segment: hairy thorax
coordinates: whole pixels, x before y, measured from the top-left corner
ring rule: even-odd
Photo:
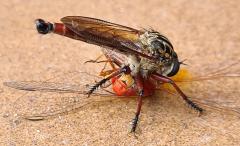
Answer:
[[[141,52],[150,56],[155,59],[153,60],[146,58],[133,55],[129,55],[127,61],[132,71],[132,75],[135,75],[140,72],[143,77],[146,78],[153,72],[155,72],[159,73],[163,75],[167,75],[172,68],[172,61],[174,57],[174,51],[172,45],[169,40],[158,32],[151,30],[147,30],[142,34],[140,35],[137,44],[141,48]]]

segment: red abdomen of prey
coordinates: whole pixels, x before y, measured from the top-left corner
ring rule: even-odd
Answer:
[[[115,94],[119,96],[138,96],[138,90],[134,84],[133,78],[132,77],[124,76],[119,76],[121,77],[116,77],[112,78],[112,88]],[[144,96],[149,96],[153,95],[156,88],[154,84],[149,80],[144,80],[143,86],[144,92]]]

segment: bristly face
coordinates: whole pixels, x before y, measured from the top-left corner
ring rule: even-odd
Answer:
[[[178,57],[176,53],[173,48],[172,44],[171,43],[166,37],[162,35],[158,32],[153,30],[148,30],[140,36],[140,40],[146,51],[152,56],[158,60],[159,60],[159,64],[161,64],[162,65],[161,72],[164,75],[171,76],[175,75],[178,71],[180,66],[180,62],[178,61]]]

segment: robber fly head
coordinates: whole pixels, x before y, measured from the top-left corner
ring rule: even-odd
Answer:
[[[170,77],[171,76],[175,75],[178,71],[180,66],[180,62],[178,61],[178,57],[172,46],[171,42],[164,36],[160,34],[160,33],[153,30],[148,30],[140,36],[141,43],[145,46],[144,47],[150,55],[157,59],[160,65],[162,65],[162,71],[161,69],[162,74],[164,74]]]

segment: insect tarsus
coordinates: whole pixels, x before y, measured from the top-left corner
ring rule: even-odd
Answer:
[[[88,95],[89,98],[91,94],[98,88],[105,83],[107,82],[105,81],[109,81],[105,78],[103,79],[95,84],[96,85],[93,85],[87,93]]]
[[[188,98],[186,99],[185,100],[188,105],[190,105],[190,107],[191,107],[195,110],[199,112],[201,114],[203,111],[204,110],[195,103],[189,99]]]
[[[199,112],[201,114],[203,111],[204,110],[195,103],[188,98],[176,84],[176,83],[169,78],[166,77],[156,73],[154,74],[152,74],[152,76],[153,78],[162,82],[171,84],[182,98],[187,104],[195,110]]]

